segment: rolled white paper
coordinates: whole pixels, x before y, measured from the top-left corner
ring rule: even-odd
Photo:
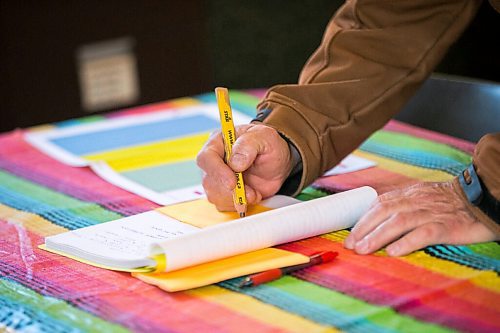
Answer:
[[[368,209],[377,196],[376,191],[370,187],[362,187],[356,189],[296,204],[210,227],[166,241],[153,244],[150,250],[151,255],[165,253],[167,262],[166,271],[171,271],[227,257],[261,249],[326,233],[347,228],[353,226]]]

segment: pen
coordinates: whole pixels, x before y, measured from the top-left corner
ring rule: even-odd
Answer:
[[[218,87],[215,90],[222,130],[222,134],[224,143],[225,155],[225,162],[228,163],[232,152],[232,147],[236,139],[236,137],[229,97],[228,88]],[[247,208],[247,203],[243,178],[242,172],[235,172],[236,180],[236,186],[234,190],[233,197],[235,208],[240,217],[245,217]]]
[[[339,252],[325,251],[327,252],[322,252],[312,255],[309,262],[302,264],[273,269],[255,274],[251,275],[247,277],[241,282],[239,286],[240,288],[244,287],[257,286],[264,283],[270,282],[279,278],[287,274],[306,268],[316,265],[329,262],[336,258]]]

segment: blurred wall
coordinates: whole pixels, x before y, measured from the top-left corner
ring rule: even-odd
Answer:
[[[206,5],[203,1],[121,0],[76,0],[32,1],[0,0],[0,108],[2,115],[0,122],[0,131],[43,123],[56,121],[129,106],[143,104],[197,93],[211,89],[210,68],[205,41],[206,29]],[[86,83],[82,92],[82,81]]]
[[[79,1],[30,1],[0,0],[0,131],[50,122],[210,91],[219,84],[235,89],[265,87],[280,83],[295,83],[301,68],[320,42],[324,28],[335,11],[344,2],[331,0],[287,0],[265,1],[222,0],[188,1],[135,0]],[[485,1],[476,19],[438,67],[436,71],[494,81],[500,81],[500,52],[493,47],[500,34],[500,16]]]

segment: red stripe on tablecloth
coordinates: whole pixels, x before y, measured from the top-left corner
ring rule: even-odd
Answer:
[[[181,292],[168,293],[132,277],[127,273],[120,273],[97,268],[37,249],[37,245],[44,241],[41,237],[19,226],[0,220],[0,274],[8,277],[44,295],[62,299],[81,309],[92,313],[106,320],[114,322],[134,330],[159,332],[166,328],[170,331],[204,332],[209,331],[268,331],[275,328],[221,306]]]
[[[349,173],[319,178],[314,182],[313,186],[324,189],[331,192],[340,192],[368,185],[372,187],[380,194],[391,191],[397,188],[413,185],[420,182],[418,179],[412,178],[399,174],[376,167],[370,168]]]
[[[162,102],[135,107],[110,113],[105,115],[106,118],[115,118],[133,115],[149,114],[150,113],[160,111],[166,111],[167,109],[178,108],[178,105],[175,104],[175,100],[172,101]]]
[[[412,265],[400,259],[396,258],[377,256],[362,256],[344,248],[342,244],[322,238],[317,237],[282,246],[282,248],[310,255],[314,252],[331,250],[339,252],[339,256],[331,264],[312,268],[302,272],[297,275],[306,280],[366,301],[378,305],[389,306],[399,312],[428,322],[432,322],[457,329],[471,331],[486,331],[500,329],[500,312],[496,304],[498,300],[498,294],[463,280],[451,278],[424,268]],[[481,305],[466,299],[471,295],[473,300],[481,296]],[[445,285],[449,292],[441,290]],[[458,294],[458,289],[463,292]]]

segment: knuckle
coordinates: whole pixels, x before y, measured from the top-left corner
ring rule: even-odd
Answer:
[[[273,128],[267,125],[261,124],[257,124],[252,130],[252,132],[254,132],[258,133],[258,136],[267,137],[273,137],[279,134],[278,133],[274,128]]]
[[[202,177],[202,185],[206,192],[210,191],[211,186],[211,182],[207,174],[204,173]],[[207,194],[208,196],[208,193]]]
[[[392,209],[392,204],[388,202],[383,200],[383,198],[378,198],[373,207],[376,210],[380,212],[386,212]]]
[[[205,164],[206,157],[206,153],[203,148],[197,155],[196,158],[196,162],[197,166],[203,169],[203,168]]]
[[[265,126],[264,130],[263,128],[263,135],[270,138],[274,140],[280,139],[281,138],[276,129],[273,128],[268,126]]]
[[[429,224],[427,224],[422,226],[420,231],[422,235],[422,238],[426,240],[434,240],[439,239],[440,233],[438,228],[433,225]]]
[[[404,212],[396,212],[393,216],[393,220],[398,224],[406,224],[410,220],[408,214]]]
[[[221,135],[221,130],[216,130],[212,132],[211,133],[208,139],[208,142],[212,142],[214,140],[218,140]]]

